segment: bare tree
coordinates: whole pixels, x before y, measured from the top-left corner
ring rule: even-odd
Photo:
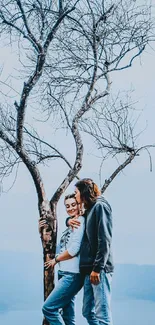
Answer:
[[[151,15],[151,7],[144,3],[139,5],[139,1],[133,0],[102,1],[98,0],[51,1],[47,0],[22,1],[18,0],[11,1],[3,0],[0,4],[0,29],[2,45],[16,48],[18,55],[18,71],[13,72],[5,79],[1,80],[2,89],[0,111],[1,116],[0,129],[1,147],[0,159],[0,167],[1,181],[14,170],[18,171],[19,163],[24,163],[32,177],[38,198],[38,206],[40,218],[46,219],[51,237],[47,243],[41,232],[41,237],[43,245],[44,261],[55,254],[57,228],[56,223],[56,210],[57,204],[62,194],[77,175],[82,167],[83,153],[83,143],[82,132],[87,132],[95,139],[101,151],[106,150],[106,157],[125,153],[129,156],[108,179],[102,187],[103,192],[116,175],[132,161],[142,148],[135,147],[135,137],[133,133],[134,127],[128,119],[131,109],[130,105],[121,104],[118,109],[115,105],[106,104],[105,98],[110,94],[110,73],[131,67],[134,60],[141,55],[145,48],[154,38],[153,30],[154,24]],[[51,140],[47,141],[38,128],[33,126],[31,115],[37,123],[37,116],[44,122],[52,124],[52,128],[63,128],[73,137],[75,146],[75,157],[72,165],[62,152]],[[61,159],[67,166],[69,172],[48,201],[39,166],[52,159]],[[54,285],[54,276],[52,270],[44,271],[44,299],[48,296]],[[13,85],[16,80],[18,87],[18,91]]]
[[[84,117],[82,119],[80,122],[80,130],[89,135],[94,140],[101,155],[100,176],[101,188],[101,192],[104,193],[107,188],[118,174],[137,157],[140,156],[141,151],[145,150],[149,156],[150,162],[150,171],[152,171],[152,160],[150,150],[151,148],[155,148],[155,144],[151,144],[141,145],[139,140],[141,135],[144,131],[143,129],[137,133],[136,128],[138,121],[140,117],[139,113],[135,107],[137,103],[132,102],[131,98],[127,92],[125,92],[125,99],[120,94],[114,99],[109,97],[104,103],[104,108],[101,104],[98,108],[94,108],[91,116],[91,120]],[[110,159],[115,159],[118,166],[107,179],[103,182],[102,177],[102,171],[104,163],[107,159],[110,161]]]

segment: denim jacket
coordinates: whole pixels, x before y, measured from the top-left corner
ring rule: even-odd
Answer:
[[[103,196],[98,197],[96,202],[86,214],[86,221],[85,232],[81,246],[80,255],[80,269],[83,270],[87,268],[96,272],[100,272],[102,269],[106,272],[113,272],[114,267],[111,247],[112,237],[112,211],[110,206]]]

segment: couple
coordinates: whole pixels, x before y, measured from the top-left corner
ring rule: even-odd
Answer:
[[[59,262],[58,280],[59,280],[54,289],[46,300],[43,306],[43,313],[45,317],[51,325],[75,325],[75,319],[74,302],[75,296],[84,284],[83,310],[82,312],[89,325],[112,325],[112,320],[110,304],[111,288],[111,283],[113,271],[113,264],[111,250],[112,228],[112,220],[111,209],[109,205],[101,195],[99,188],[91,179],[84,179],[77,182],[75,186],[75,194],[70,195],[65,197],[65,202],[66,210],[69,216],[66,221],[67,228],[60,240],[60,253],[53,259],[45,263],[46,268],[55,266]],[[84,206],[85,211],[83,216],[80,215],[78,205],[80,209]],[[62,308],[62,314],[58,311]]]

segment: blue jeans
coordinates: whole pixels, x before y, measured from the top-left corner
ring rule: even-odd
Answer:
[[[58,278],[59,280],[55,287],[44,303],[42,310],[45,317],[51,325],[61,325],[65,323],[65,325],[75,325],[75,311],[74,304],[75,296],[82,287],[83,285],[82,277],[79,273],[75,273],[60,271],[58,271]],[[63,309],[62,310],[60,314],[59,309]]]
[[[113,324],[110,304],[111,292],[111,287],[112,273],[106,273],[102,270],[100,273],[100,284],[96,285],[91,284],[89,275],[86,275],[84,283],[84,291],[83,306],[83,310],[82,312],[84,317],[86,318],[89,325],[111,325]]]

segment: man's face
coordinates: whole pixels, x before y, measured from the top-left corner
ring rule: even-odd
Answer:
[[[76,186],[75,189],[75,198],[78,204],[82,203],[81,199],[80,192]]]
[[[73,217],[79,214],[78,206],[75,198],[69,198],[65,200],[65,205],[67,214],[72,217]]]

